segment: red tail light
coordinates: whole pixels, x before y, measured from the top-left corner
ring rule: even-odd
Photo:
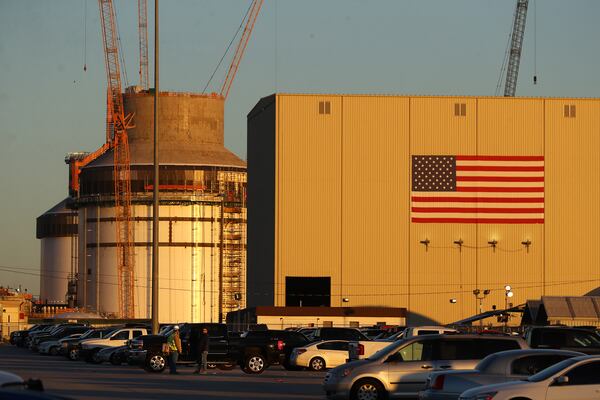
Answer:
[[[359,343],[357,347],[358,355],[363,355],[365,354],[364,345],[360,344]]]
[[[431,387],[431,389],[436,390],[442,390],[444,385],[445,375],[439,375],[437,376],[436,376],[434,381]]]
[[[281,351],[284,349],[285,343],[283,340],[278,340],[277,343],[277,348],[280,352]]]

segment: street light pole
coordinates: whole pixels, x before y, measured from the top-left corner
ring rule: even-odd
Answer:
[[[152,306],[151,310],[152,324],[152,333],[157,334],[159,330],[159,271],[159,161],[158,156],[159,152],[158,119],[159,89],[159,0],[155,0],[155,35],[154,40],[155,44],[154,55],[154,87],[155,91],[154,96],[154,154],[153,158],[154,166],[153,199],[153,216],[152,231],[153,235],[152,254]]]
[[[480,331],[484,330],[483,329],[483,319],[481,316],[483,313],[483,301],[487,295],[491,292],[489,289],[484,289],[481,293],[480,289],[476,289],[472,291],[474,292],[472,293],[476,296],[475,297],[479,302],[479,312],[480,320],[479,318],[480,326]]]

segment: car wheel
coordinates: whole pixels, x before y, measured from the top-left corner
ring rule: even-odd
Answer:
[[[233,370],[235,368],[235,364],[229,363],[227,364],[217,364],[217,368],[221,370]]]
[[[99,357],[99,350],[97,349],[93,351],[90,357],[90,362],[94,364],[99,364],[102,362]]]
[[[146,365],[146,370],[150,372],[160,373],[164,371],[166,365],[166,361],[164,357],[160,354],[154,354],[156,355],[151,355],[148,359]]]
[[[68,357],[70,360],[75,361],[79,360],[79,350],[77,349],[71,349],[70,351],[69,349]]]
[[[263,356],[259,354],[253,354],[246,357],[244,372],[251,374],[259,374],[265,371],[266,365],[265,360]]]
[[[382,384],[376,380],[372,379],[365,379],[358,382],[352,387],[350,399],[355,400],[382,400],[386,398],[385,390]]]
[[[53,356],[59,355],[58,354],[58,347],[51,347],[49,350],[49,354]]]
[[[320,357],[315,357],[310,360],[309,364],[309,368],[313,371],[323,371],[326,367],[324,359]]]
[[[213,363],[207,363],[207,368],[210,369],[215,369],[217,368],[217,364]]]
[[[68,356],[70,360],[75,361],[79,360],[79,350],[77,349],[71,349],[69,352]]]
[[[121,357],[120,357],[116,354],[114,353],[110,355],[109,361],[111,364],[116,366],[121,365]]]

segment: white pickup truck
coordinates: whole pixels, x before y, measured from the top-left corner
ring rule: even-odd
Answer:
[[[457,330],[441,326],[421,326],[419,327],[409,327],[400,333],[385,339],[370,341],[353,341],[349,342],[349,360],[351,361],[366,358],[394,342],[400,340],[410,339],[415,336],[437,334],[454,334],[459,333]]]
[[[105,348],[122,346],[126,345],[129,340],[148,334],[147,328],[141,327],[125,327],[121,328],[118,328],[108,335],[102,338],[91,339],[82,341],[80,344],[79,355],[80,359],[84,359],[87,361],[92,361],[95,353]]]

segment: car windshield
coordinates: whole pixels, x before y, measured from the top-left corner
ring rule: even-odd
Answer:
[[[399,348],[399,342],[393,342],[388,345],[373,354],[367,358],[365,359],[370,360],[376,360],[386,356],[391,352]]]
[[[576,359],[571,358],[562,361],[550,367],[543,370],[536,374],[529,377],[527,381],[534,382],[539,382],[547,379],[558,373],[562,370],[579,361]]]
[[[88,337],[94,333],[96,331],[93,329],[91,329],[82,334],[79,338],[83,339]]]
[[[404,331],[400,331],[384,339],[387,341],[396,341],[402,338],[403,338]]]

